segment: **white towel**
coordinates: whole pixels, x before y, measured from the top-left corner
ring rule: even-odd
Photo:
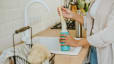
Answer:
[[[4,50],[1,56],[0,57],[0,64],[9,64],[9,57],[15,56],[14,55],[14,49],[13,48],[9,48],[5,50]],[[16,46],[15,51],[16,49],[15,53],[16,52],[15,54],[25,59],[27,59],[27,57],[29,50],[26,46],[27,45],[18,45],[20,46]]]
[[[14,55],[12,52],[12,49],[7,49],[9,50],[5,50],[0,57],[0,63],[3,64],[9,64],[9,59],[8,61],[9,57],[10,57]]]

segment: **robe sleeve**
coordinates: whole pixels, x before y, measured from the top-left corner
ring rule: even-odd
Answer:
[[[107,22],[108,22],[106,28],[105,26],[104,30],[102,30],[99,32],[91,36],[87,37],[88,42],[92,45],[99,48],[107,46],[113,43],[114,43],[114,6],[113,6],[110,14],[109,15]]]

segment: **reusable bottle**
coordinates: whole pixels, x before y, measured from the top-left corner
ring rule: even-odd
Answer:
[[[66,45],[62,46],[61,47],[61,51],[70,51],[70,46]],[[60,34],[63,35],[69,35],[69,32],[65,30],[66,31],[62,30]],[[60,38],[66,38],[64,36],[60,36]],[[65,42],[60,42],[60,44],[65,44]]]

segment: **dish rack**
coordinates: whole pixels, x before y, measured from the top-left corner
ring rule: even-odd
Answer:
[[[27,54],[24,53],[29,53],[30,49],[32,48],[33,43],[32,43],[32,27],[29,26],[23,27],[18,30],[15,31],[13,35],[13,49],[14,51],[13,51],[14,55],[13,56],[9,58],[11,64],[32,64],[27,60]],[[22,51],[18,51],[18,49],[17,50],[15,45],[15,35],[17,35],[17,34],[21,33],[27,30],[29,30],[30,29],[31,30],[31,44],[27,44],[25,45],[26,47],[23,47],[21,48],[22,49]],[[54,64],[54,57],[55,57],[55,54],[51,54],[51,57],[49,61],[49,64]],[[18,53],[17,55],[16,53]],[[18,55],[21,54],[21,55]],[[18,52],[17,51],[18,51]],[[23,52],[23,53],[22,52]]]

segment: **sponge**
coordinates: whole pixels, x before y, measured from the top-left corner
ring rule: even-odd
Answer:
[[[47,48],[44,46],[40,44],[34,44],[32,48],[28,57],[28,61],[32,64],[42,64],[44,61],[49,59],[51,55]]]

